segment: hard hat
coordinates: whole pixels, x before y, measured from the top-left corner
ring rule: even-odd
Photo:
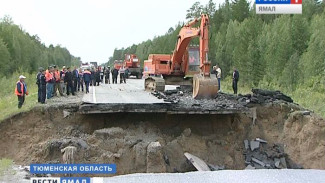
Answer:
[[[25,79],[26,77],[22,75],[21,76],[20,74],[19,79]]]

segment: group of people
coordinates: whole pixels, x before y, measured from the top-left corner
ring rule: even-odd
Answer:
[[[79,69],[79,72],[76,66],[72,72],[70,67],[63,66],[61,71],[60,69],[59,71],[58,66],[54,65],[53,66],[49,66],[46,70],[43,67],[39,68],[39,71],[36,77],[36,83],[38,87],[38,102],[44,104],[46,99],[50,99],[55,96],[57,96],[59,91],[60,96],[64,96],[64,93],[69,96],[70,94],[75,95],[75,92],[80,90],[81,86],[83,91],[83,86],[82,82],[83,82],[82,74]]]
[[[48,69],[39,68],[39,71],[36,77],[36,83],[38,87],[38,102],[44,104],[46,100],[58,95],[59,91],[60,96],[64,96],[64,92],[68,97],[70,94],[75,95],[75,93],[80,91],[84,92],[84,84],[85,86],[86,93],[89,93],[89,86],[99,86],[99,82],[104,82],[110,84],[110,74],[112,74],[112,83],[117,85],[118,74],[120,77],[120,83],[126,83],[126,78],[128,78],[129,70],[123,66],[119,69],[114,67],[111,71],[109,67],[103,69],[99,68],[90,70],[89,68],[83,70],[80,68],[75,67],[72,71],[70,67],[63,66],[60,72],[56,65],[48,66]],[[25,95],[29,95],[25,81],[26,76],[20,75],[19,80],[16,84],[15,94],[18,96],[18,108],[21,108],[25,100]],[[238,70],[234,67],[232,78],[232,87],[235,95],[239,91],[237,86],[239,79],[239,74]],[[217,65],[213,67],[212,74],[215,74],[218,80],[218,88],[221,92],[221,68]],[[103,80],[105,75],[105,81]]]
[[[70,94],[74,95],[78,91],[84,91],[84,85],[85,83],[86,93],[89,93],[89,86],[92,79],[92,74],[89,69],[82,71],[82,69],[78,69],[75,66],[72,72],[70,67],[63,66],[60,72],[57,66],[53,65],[48,67],[48,69],[40,68],[38,73],[36,77],[36,83],[38,87],[38,103],[45,104],[46,99],[50,99],[55,96],[57,96],[59,91],[60,96],[64,96],[64,92],[68,97]],[[25,100],[25,95],[28,95],[27,86],[25,82],[25,76],[19,76],[19,80],[16,85],[15,93],[18,97],[18,108],[21,108]]]
[[[126,79],[128,78],[129,72],[128,68],[126,68],[123,66],[119,68],[119,69],[115,67],[116,68],[112,69],[111,74],[112,72],[112,82],[113,84],[117,84],[117,80],[119,74],[120,77],[120,84],[125,83],[126,83]]]
[[[102,67],[94,68],[88,68],[84,70],[81,68],[74,67],[72,71],[70,67],[63,66],[61,72],[56,65],[52,65],[54,66],[49,66],[47,70],[39,67],[39,72],[36,77],[36,83],[38,87],[38,102],[44,104],[46,99],[50,99],[55,96],[58,96],[58,92],[63,97],[65,92],[68,97],[70,94],[75,95],[75,93],[80,91],[84,92],[84,87],[87,93],[85,94],[89,93],[89,86],[99,86],[99,83],[103,81],[105,74],[105,83],[110,83],[110,68],[108,67],[100,68]],[[117,75],[120,74],[120,83],[126,83],[126,78],[127,70],[123,67],[118,70],[116,69],[112,69],[113,83],[117,83]]]
[[[239,72],[234,66],[232,76],[232,87],[235,95],[236,94],[237,96],[238,89],[239,73]],[[216,75],[216,76],[218,80],[218,90],[221,91],[221,67],[220,69],[219,65],[215,65],[217,66],[213,66],[213,69],[211,73]]]

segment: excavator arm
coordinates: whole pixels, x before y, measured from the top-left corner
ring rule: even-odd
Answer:
[[[201,60],[200,67],[202,72],[204,76],[210,76],[210,67],[211,63],[208,60],[208,55],[209,49],[208,45],[209,37],[208,28],[209,24],[209,20],[208,16],[203,14],[201,19],[200,34],[200,62]]]
[[[201,18],[197,19],[195,19],[183,27],[180,31],[174,52],[173,53],[171,61],[172,61],[172,67],[171,71],[173,72],[177,71],[179,67],[184,60],[183,59],[184,54],[191,40],[196,37],[199,37],[200,41],[200,67],[205,76],[208,76],[210,73],[210,63],[208,60],[208,50],[209,52],[208,43],[208,33],[209,19],[207,15],[203,14],[202,13]],[[200,21],[201,19],[201,24],[199,28],[193,27],[196,23]]]
[[[208,34],[209,26],[209,20],[208,16],[203,14],[201,17],[200,36],[200,67],[201,73],[199,74],[194,75],[193,80],[193,98],[215,98],[218,92],[218,80],[215,78],[210,77],[210,69],[211,63],[208,59],[208,55],[209,49],[208,45],[209,37],[209,32]]]
[[[195,19],[183,27],[180,31],[174,52],[173,53],[171,61],[172,61],[172,71],[177,71],[180,65],[183,61],[183,56],[191,40],[196,37],[199,36],[200,32],[200,29],[198,28],[193,28],[192,26],[196,24],[199,20],[200,19]]]

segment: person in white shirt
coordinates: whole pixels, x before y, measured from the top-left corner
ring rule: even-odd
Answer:
[[[119,70],[120,76],[120,84],[124,83],[122,82],[126,83],[125,73],[125,69],[123,65]]]
[[[221,69],[217,64],[216,66],[217,70],[216,68],[217,73],[218,85],[218,89],[220,92],[221,86],[220,87],[221,82]]]

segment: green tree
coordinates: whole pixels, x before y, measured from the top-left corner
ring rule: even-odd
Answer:
[[[234,19],[240,22],[245,21],[243,20],[249,17],[249,2],[248,4],[247,0],[234,0],[232,5],[233,15]]]
[[[303,74],[305,82],[312,78],[312,77],[319,76],[324,76],[325,64],[325,41],[324,43],[325,37],[324,31],[325,29],[325,21],[324,23],[325,14],[321,14],[323,15],[318,15],[313,18],[312,23],[310,29],[312,32],[308,45],[307,51],[303,53],[300,63],[301,70],[303,71]]]
[[[216,4],[212,1],[214,0],[209,0],[208,4],[204,6],[203,11],[202,9],[202,13],[208,14],[210,17],[214,17],[213,16],[216,11]]]
[[[2,39],[0,37],[0,67],[2,70],[1,74],[2,73],[9,73],[11,69],[10,69],[9,65],[10,67],[10,54],[8,50],[6,45]]]
[[[286,88],[290,90],[290,91],[294,91],[296,87],[300,77],[300,73],[301,73],[298,66],[299,66],[299,55],[298,51],[294,53],[287,62],[282,74],[282,78],[280,78],[281,85]]]
[[[36,35],[31,35],[27,32],[20,26],[15,25],[10,16],[6,16],[0,20],[0,52],[1,62],[2,74],[7,76],[12,73],[16,71],[22,71],[31,73],[36,71],[39,66],[46,67],[50,64],[63,65],[67,65],[76,64],[72,62],[72,56],[69,51],[65,48],[63,48],[59,45],[55,47],[51,44],[48,48],[42,43],[40,38]]]
[[[203,6],[199,3],[201,2],[198,2],[198,1],[194,3],[191,8],[187,10],[186,19],[191,20],[196,19],[194,18],[198,18],[200,17],[203,10]]]

